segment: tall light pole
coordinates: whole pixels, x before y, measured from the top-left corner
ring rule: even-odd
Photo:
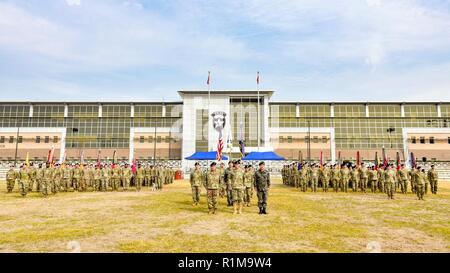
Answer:
[[[16,167],[17,159],[18,150],[18,146],[19,136],[20,126],[18,125],[17,129],[16,144],[15,148],[15,152],[14,167]]]

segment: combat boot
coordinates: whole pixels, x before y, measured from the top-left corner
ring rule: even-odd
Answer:
[[[235,201],[233,204],[233,208],[234,208],[233,214],[237,214],[238,205]]]
[[[239,203],[238,214],[242,214],[243,203]]]
[[[264,214],[268,214],[265,207],[263,207],[262,212]]]
[[[259,207],[259,214],[262,214],[262,207]]]

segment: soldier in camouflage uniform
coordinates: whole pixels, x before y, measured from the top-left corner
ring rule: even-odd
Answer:
[[[319,175],[318,170],[318,165],[314,164],[310,172],[311,187],[312,191],[313,192],[317,192],[318,182]]]
[[[365,193],[368,185],[368,176],[369,172],[367,168],[364,163],[361,163],[361,167],[357,170],[359,170],[359,177],[361,190],[364,194]]]
[[[254,186],[257,192],[258,201],[259,213],[260,214],[267,214],[267,202],[269,189],[271,185],[270,176],[269,172],[265,169],[265,163],[260,161],[259,165],[259,169],[255,172],[254,177]]]
[[[299,173],[298,166],[297,164],[293,164],[292,173],[292,181],[293,179],[292,185],[296,188],[300,187],[299,186]]]
[[[54,194],[58,193],[61,189],[61,168],[59,164],[58,165],[57,163],[53,169],[53,181],[51,191]]]
[[[157,174],[158,172],[157,183],[157,188],[158,190],[162,190],[163,186],[163,182],[165,181],[165,176],[164,167],[162,166],[158,166],[158,170]]]
[[[247,207],[249,207],[251,202],[251,200],[253,193],[253,182],[254,174],[252,170],[251,171],[251,166],[247,165],[249,166],[245,166],[245,172],[244,183],[245,187],[244,194],[244,202]]]
[[[135,176],[136,190],[139,191],[141,190],[141,188],[145,175],[145,171],[141,164],[138,164],[138,168],[137,168]]]
[[[81,190],[81,184],[82,174],[82,170],[80,169],[80,165],[77,163],[74,168],[72,174],[72,184],[75,191],[77,191]]]
[[[228,168],[225,169],[224,176],[224,181],[226,189],[227,200],[227,204],[228,206],[232,206],[233,203],[232,198],[232,191],[230,181],[233,169],[233,162],[230,160],[228,164]]]
[[[435,166],[433,165],[431,165],[431,169],[429,170],[427,175],[430,185],[430,187],[432,194],[437,194],[438,184],[438,175],[435,169]]]
[[[7,193],[11,193],[12,192],[15,185],[16,180],[19,178],[19,175],[15,170],[13,165],[12,164],[6,175],[7,189]]]
[[[302,192],[306,192],[307,190],[309,178],[308,166],[307,165],[303,165],[301,170],[300,173],[300,185]]]
[[[359,172],[357,168],[355,167],[350,167],[350,181],[352,186],[352,190],[353,192],[357,192],[359,184]]]
[[[415,173],[417,170],[414,166],[410,169],[409,174],[411,189],[411,191],[414,193],[416,193],[416,188],[415,183],[416,173]]]
[[[113,191],[117,191],[119,190],[120,180],[120,171],[119,167],[114,164],[113,163],[111,174],[110,180],[112,188]]]
[[[419,200],[424,200],[423,197],[425,192],[424,191],[424,187],[426,183],[427,177],[425,173],[425,170],[420,167],[418,167],[416,172],[415,173],[416,192],[417,195]]]
[[[334,190],[334,192],[338,192],[339,188],[340,175],[340,171],[338,165],[334,165],[332,169],[331,170],[331,178],[332,186]]]
[[[200,198],[201,186],[203,183],[204,177],[203,179],[203,174],[200,168],[200,163],[196,162],[195,165],[195,169],[191,172],[190,177],[190,181],[192,192],[193,205],[196,206],[198,205]]]
[[[375,169],[375,167],[371,167],[369,171],[368,172],[368,181],[369,181],[372,193],[375,193],[378,181],[378,173]]]
[[[35,168],[33,163],[30,163],[30,179],[29,192],[32,192],[35,184],[36,184],[36,180],[37,172],[36,168]],[[37,190],[38,192],[38,188],[37,186]]]
[[[19,187],[19,191],[22,197],[25,197],[27,194],[29,189],[30,177],[29,172],[29,168],[26,164],[22,165],[20,170],[19,173],[19,181],[18,185]]]
[[[207,191],[207,200],[208,204],[209,214],[215,214],[217,209],[217,205],[218,203],[217,201],[219,189],[221,188],[221,184],[223,183],[221,174],[220,173],[216,168],[216,164],[217,163],[213,162],[210,165],[210,169],[206,174],[204,182],[204,185]]]
[[[240,214],[242,213],[243,201],[245,185],[244,183],[245,179],[244,176],[244,172],[241,168],[241,164],[240,160],[236,160],[234,163],[234,169],[231,173],[230,185],[232,189],[233,205],[234,210],[233,214]]]
[[[125,166],[122,172],[122,180],[124,192],[128,190],[130,186],[130,182],[132,177],[132,172],[130,168],[129,169],[129,164],[125,164]]]
[[[53,175],[53,171],[50,165],[50,163],[46,163],[46,167],[43,171],[43,176],[42,183],[40,187],[42,195],[43,195],[47,198],[52,189],[52,185],[54,176]]]
[[[328,192],[328,190],[330,179],[330,169],[328,166],[324,166],[321,171],[320,174],[319,178],[321,182],[323,190],[323,192]]]
[[[408,172],[405,168],[404,164],[401,164],[401,168],[399,169],[397,173],[398,175],[397,180],[398,178],[400,188],[402,193],[405,194],[407,193],[408,177]]]
[[[396,172],[393,168],[392,165],[389,165],[387,170],[385,174],[385,189],[389,199],[394,199],[395,187],[396,176]]]
[[[341,167],[340,174],[340,179],[341,191],[344,192],[348,192],[348,188],[350,176],[349,170],[347,166],[348,165],[344,165],[342,169]]]
[[[146,186],[150,187],[153,186],[152,179],[152,173],[154,168],[153,168],[154,166],[145,165],[143,168],[144,179],[143,180],[143,184],[144,188]]]
[[[100,190],[102,191],[106,191],[108,190],[108,186],[110,173],[107,166],[106,165],[102,165],[101,167],[102,173],[101,183]]]
[[[93,184],[94,191],[100,191],[102,182],[102,172],[100,164],[97,164],[94,171],[93,177],[94,181],[94,186]]]

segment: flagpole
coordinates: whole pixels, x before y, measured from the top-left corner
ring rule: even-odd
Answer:
[[[259,84],[259,70],[257,73],[257,141],[258,153],[260,150],[260,101]]]
[[[208,88],[208,129],[210,125],[209,126],[210,122],[209,124],[210,118],[210,84],[211,80],[210,75],[210,71],[208,71],[208,82],[207,80]],[[208,150],[210,150],[209,147],[209,138],[210,134],[209,133],[209,129],[208,131]]]

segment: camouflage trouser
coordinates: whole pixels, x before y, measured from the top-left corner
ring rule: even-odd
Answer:
[[[438,185],[438,181],[436,180],[432,180],[431,182],[430,180],[431,192],[434,194],[438,193],[437,192]]]
[[[366,192],[367,185],[368,181],[368,178],[361,178],[360,183],[360,185],[362,192]]]
[[[131,177],[124,177],[123,180],[123,186],[124,190],[128,190],[130,186]]]
[[[101,182],[100,189],[102,191],[107,191],[108,185],[108,180],[107,178],[103,178],[102,180],[101,178]]]
[[[259,208],[261,209],[261,208],[265,209],[267,207],[268,191],[266,190],[262,191],[258,190],[260,191],[257,191],[258,205]]]
[[[414,193],[416,193],[416,186],[414,181],[411,181],[410,183],[411,187],[411,191]]]
[[[426,195],[428,192],[428,182],[425,182],[424,187],[424,191]]]
[[[101,180],[102,179],[94,179],[94,186],[93,184],[94,191],[98,191],[100,190]]]
[[[245,188],[244,197],[244,202],[249,204],[251,201],[251,199],[253,195],[253,191],[252,187],[247,187]]]
[[[197,204],[199,202],[200,198],[200,186],[194,186],[190,187],[192,188],[192,195],[193,203]]]
[[[119,188],[120,182],[120,178],[116,177],[112,178],[111,179],[111,183],[112,189],[113,191],[117,191]]]
[[[385,185],[385,189],[388,196],[388,198],[389,198],[393,199],[395,191],[395,183],[390,183],[386,182]]]
[[[52,189],[51,189],[54,194],[60,191],[61,190],[60,186],[61,188],[61,184],[60,179],[54,179],[53,183],[52,184]]]
[[[376,191],[377,181],[376,180],[372,180],[371,182],[371,186],[370,184],[372,192],[375,193]]]
[[[226,191],[227,195],[227,202],[228,206],[231,206],[233,202],[232,194],[232,190],[231,189],[227,189]]]
[[[318,179],[317,177],[313,177],[311,180],[311,188],[313,192],[316,192],[317,191],[318,183]]]
[[[385,186],[384,188],[385,184],[385,183],[381,181],[378,181],[378,187],[380,192],[385,193]]]
[[[222,198],[225,196],[226,189],[224,188],[226,187],[221,187],[219,191],[219,197]]]
[[[77,190],[80,191],[85,191],[87,186],[86,182],[84,178],[80,178],[79,181],[78,187]]]
[[[299,178],[296,174],[296,176],[294,176],[294,187],[297,188],[299,187]]]
[[[307,181],[305,179],[301,179],[300,182],[300,186],[302,191],[305,192],[307,191]]]
[[[408,193],[407,192],[407,180],[403,180],[398,184],[400,184],[401,192],[404,194]]]
[[[33,190],[34,185],[36,182],[36,180],[34,179],[30,179],[29,184],[29,192],[32,192]]]
[[[232,189],[232,192],[233,202],[241,203],[243,202],[244,194],[244,189],[238,188],[234,188],[236,189]]]
[[[22,196],[26,196],[28,192],[29,186],[29,181],[21,180],[19,180],[19,191]]]
[[[424,192],[424,185],[422,184],[416,184],[416,193],[419,200],[423,200]]]
[[[137,191],[140,191],[142,186],[143,178],[135,178],[135,186]]]
[[[359,182],[360,181],[352,179],[351,181],[352,187],[352,191],[355,192],[357,191]]]
[[[332,180],[332,185],[335,192],[338,192],[339,186],[339,181],[337,179],[333,179],[335,180]]]
[[[51,181],[47,179],[43,179],[41,182],[40,186],[41,194],[45,196],[48,196],[49,193],[51,189],[50,190]]]
[[[328,188],[329,184],[328,186],[329,182],[328,179],[324,178],[321,178],[322,187],[324,192],[328,191]]]
[[[158,190],[162,190],[162,186],[164,178],[165,177],[158,177],[157,180],[157,188]]]
[[[208,209],[212,210],[216,210],[217,208],[217,203],[218,189],[208,189],[207,191],[207,195]]]
[[[79,190],[80,186],[80,179],[78,178],[73,178],[72,183],[74,190]]]
[[[63,178],[61,182],[62,190],[66,192],[70,187],[70,182],[69,178]]]
[[[13,189],[15,184],[15,180],[13,179],[8,179],[7,182],[7,190],[9,193],[12,192]]]

